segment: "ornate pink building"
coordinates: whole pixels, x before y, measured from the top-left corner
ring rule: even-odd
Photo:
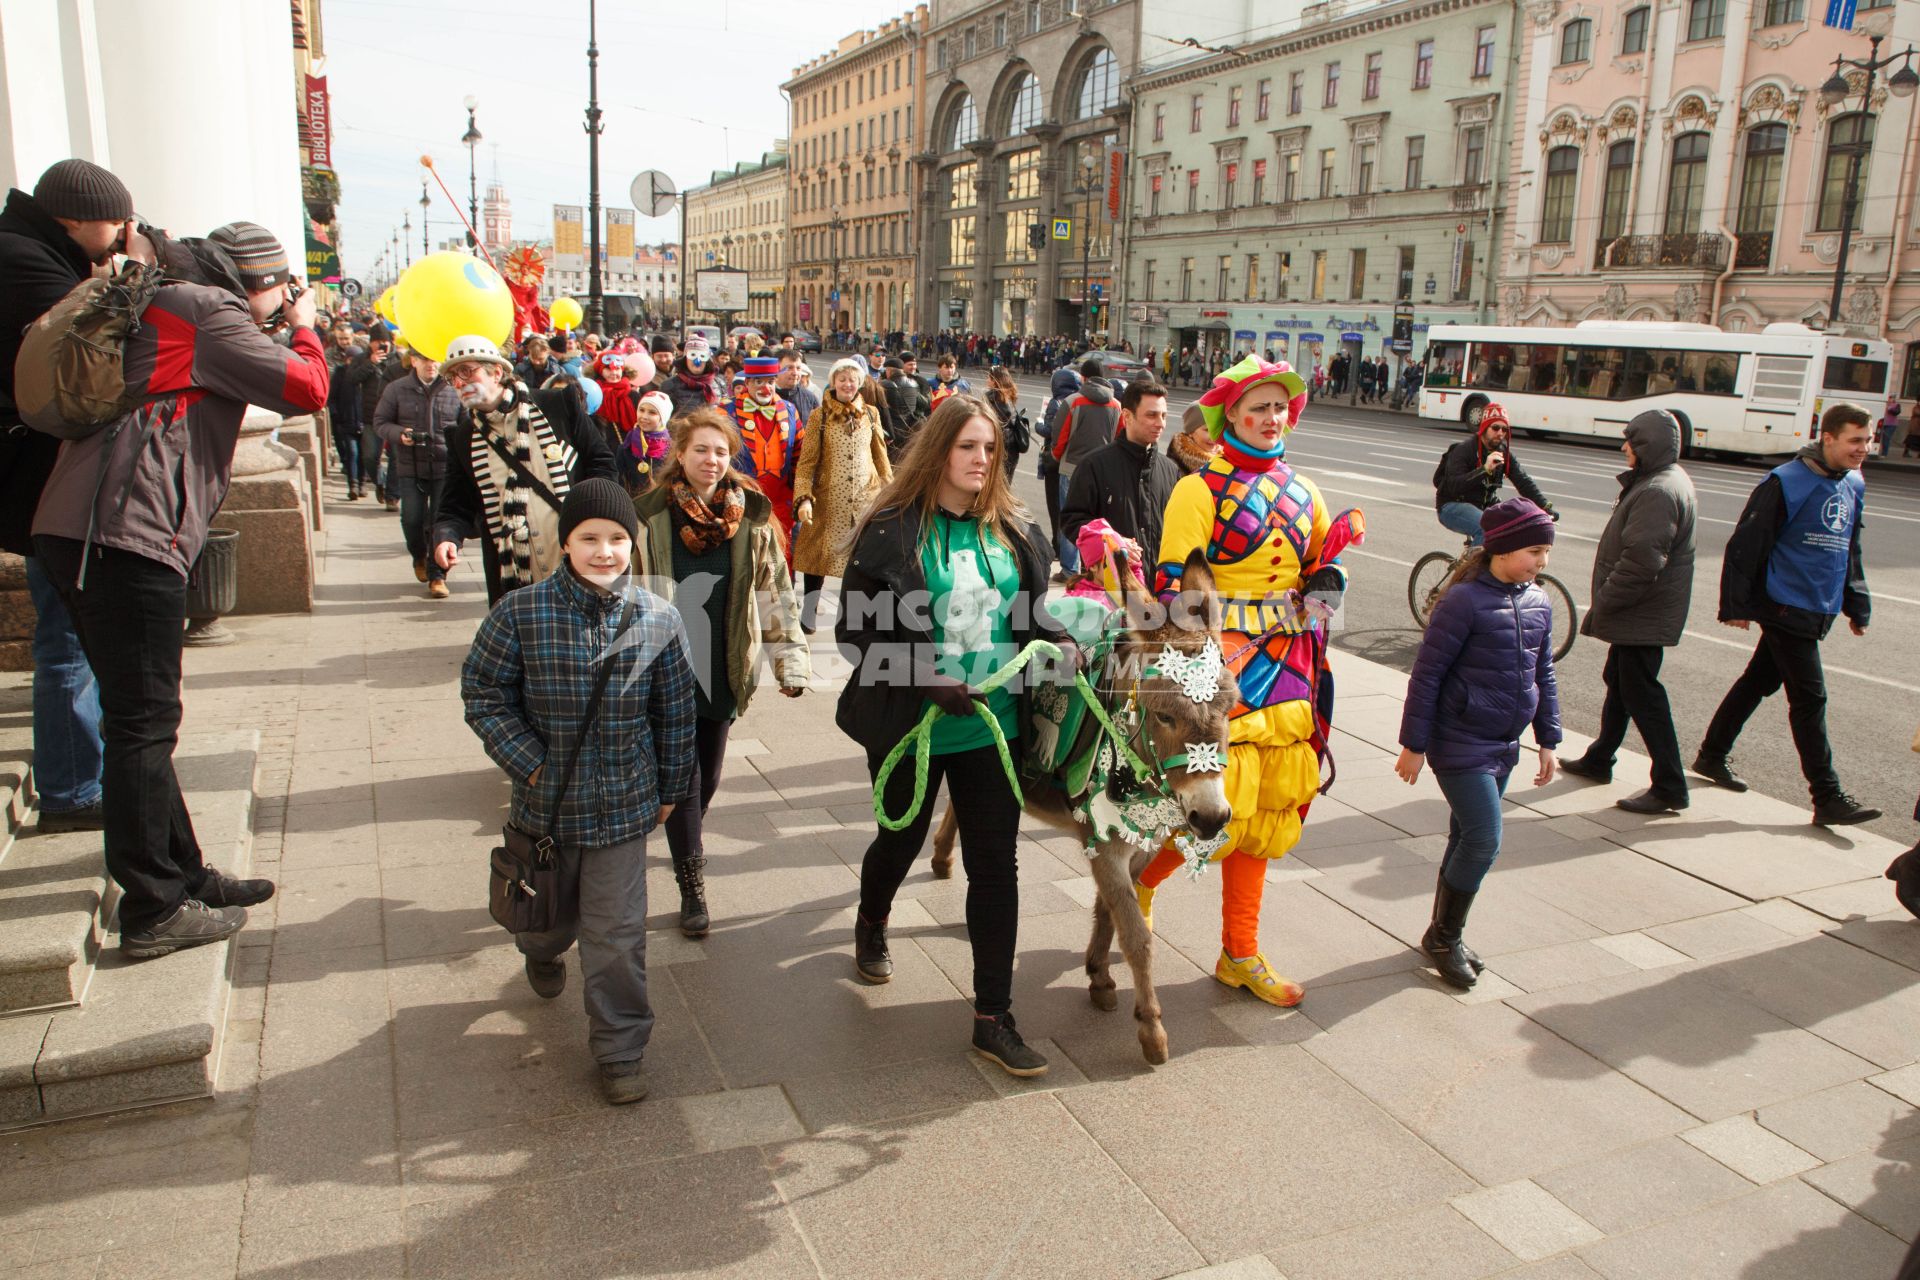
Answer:
[[[1703,321],[1748,331],[1778,320],[1825,326],[1839,245],[1846,172],[1855,152],[1860,158],[1857,209],[1839,320],[1893,340],[1909,398],[1920,394],[1920,232],[1916,232],[1916,97],[1887,93],[1887,69],[1865,102],[1863,74],[1852,75],[1853,93],[1834,107],[1823,105],[1820,90],[1837,55],[1865,58],[1871,34],[1883,35],[1882,56],[1920,42],[1920,2],[1860,0],[1854,31],[1824,27],[1825,0],[1533,0],[1525,5],[1515,101],[1523,115],[1515,127],[1498,312],[1505,323],[1560,324],[1591,318]]]

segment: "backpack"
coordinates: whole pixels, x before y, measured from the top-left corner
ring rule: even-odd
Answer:
[[[1008,454],[1018,457],[1031,449],[1032,435],[1030,419],[1025,409],[1014,411],[1007,421],[1003,433]]]
[[[142,393],[127,386],[123,359],[128,341],[140,331],[142,316],[166,277],[163,269],[128,259],[112,277],[84,280],[24,331],[15,367],[15,400],[21,419],[33,429],[67,440],[84,439],[121,418],[142,402]]]

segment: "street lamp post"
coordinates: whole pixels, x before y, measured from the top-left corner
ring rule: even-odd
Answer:
[[[1081,235],[1083,250],[1081,304],[1082,336],[1084,341],[1091,345],[1091,312],[1090,255],[1094,189],[1093,185],[1094,167],[1090,161],[1084,159],[1080,167],[1081,185],[1069,194],[1084,196],[1086,203],[1083,212]]]
[[[600,245],[599,141],[604,128],[597,99],[597,0],[589,0],[589,99],[584,127],[589,139],[590,196],[588,217],[590,234],[589,273],[589,299],[586,317],[589,332],[598,332],[602,327],[604,305]]]
[[[410,210],[403,210],[402,241],[404,248],[404,265],[411,266],[410,232],[411,234]]]
[[[832,260],[829,305],[830,310],[828,334],[837,332],[839,327],[839,311],[840,281],[839,276],[841,252],[840,236],[844,223],[839,207],[836,203],[832,208],[829,225]]]
[[[1887,89],[1897,97],[1910,97],[1920,88],[1920,74],[1913,69],[1912,60],[1917,51],[1911,45],[1902,53],[1879,57],[1877,52],[1884,38],[1877,34],[1870,36],[1870,51],[1865,59],[1835,58],[1833,73],[1820,89],[1820,102],[1829,109],[1836,107],[1851,95],[1852,89],[1844,73],[1849,68],[1865,72],[1862,100],[1862,111],[1871,111],[1876,74],[1897,62],[1903,65],[1888,78]],[[1844,281],[1857,207],[1859,177],[1862,155],[1870,143],[1857,139],[1850,150],[1842,203],[1840,237],[1826,327],[1830,330],[1838,329]]]
[[[476,97],[469,95],[463,100],[469,119],[468,129],[461,140],[469,148],[469,175],[470,197],[469,222],[467,240],[470,251],[479,245],[475,232],[479,219],[477,197],[476,157],[475,149],[482,136],[475,123]]]
[[[426,180],[422,179],[422,194],[419,201],[422,212],[422,245],[423,257],[430,255],[431,251],[428,224],[428,214],[430,207],[430,199]]]

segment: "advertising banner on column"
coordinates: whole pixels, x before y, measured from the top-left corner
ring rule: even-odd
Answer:
[[[584,234],[584,207],[555,204],[554,209],[553,234],[554,250],[554,269],[560,271],[585,271]]]
[[[622,208],[608,208],[606,212],[607,254],[609,260],[631,260],[634,256],[634,210]]]
[[[308,142],[311,159],[310,166],[317,169],[331,169],[330,151],[331,135],[330,104],[326,77],[307,75],[305,79],[306,106]]]

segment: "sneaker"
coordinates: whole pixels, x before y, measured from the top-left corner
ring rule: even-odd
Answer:
[[[414,572],[418,581],[423,584],[428,582],[429,576],[426,559],[422,558],[416,558],[412,562]]]
[[[562,960],[542,961],[528,955],[525,959],[525,971],[530,986],[536,995],[544,999],[554,999],[563,993],[566,983],[566,967]]]
[[[1879,819],[1883,815],[1881,810],[1862,805],[1852,797],[1843,792],[1828,800],[1815,803],[1812,820],[1814,824],[1828,827],[1857,825]]]
[[[1027,1045],[1017,1031],[1011,1012],[991,1017],[976,1014],[974,1018],[972,1044],[974,1050],[1015,1077],[1033,1077],[1045,1074],[1049,1068],[1047,1059]]]
[[[269,901],[275,893],[274,881],[259,878],[241,879],[229,877],[209,865],[206,869],[206,878],[195,894],[196,899],[211,908],[247,908]]]
[[[1215,979],[1230,987],[1243,987],[1265,1002],[1284,1009],[1299,1005],[1305,996],[1304,988],[1277,974],[1260,953],[1243,959],[1232,958],[1223,950],[1216,964]]]
[[[1685,796],[1674,798],[1664,796],[1651,788],[1638,794],[1617,800],[1614,807],[1627,812],[1645,815],[1657,815],[1677,812],[1688,807],[1690,800]]]
[[[642,1060],[636,1059],[630,1061],[601,1063],[599,1067],[599,1083],[604,1098],[611,1105],[621,1105],[640,1101],[648,1095],[649,1087],[642,1070]]]
[[[1560,761],[1560,771],[1570,775],[1598,783],[1609,783],[1611,779],[1611,767],[1594,764],[1583,756]]]
[[[1746,792],[1749,788],[1748,783],[1732,771],[1728,760],[1724,757],[1714,757],[1703,752],[1697,755],[1692,765],[1693,772],[1707,778],[1723,788],[1736,792]]]
[[[90,804],[74,809],[58,811],[41,811],[36,825],[40,834],[54,834],[87,830],[101,830],[104,826],[104,809],[102,800],[97,799]]]
[[[877,922],[870,922],[863,914],[857,913],[855,931],[855,962],[858,975],[869,984],[884,984],[890,982],[893,972],[893,968],[886,934],[887,922],[885,918]]]
[[[428,583],[428,595],[434,599],[446,599],[450,597],[450,590],[444,579],[434,579]]]
[[[215,908],[189,898],[170,916],[145,928],[122,933],[121,952],[130,959],[143,959],[158,957],[180,950],[223,941],[238,932],[248,922],[245,909],[237,907]]]

